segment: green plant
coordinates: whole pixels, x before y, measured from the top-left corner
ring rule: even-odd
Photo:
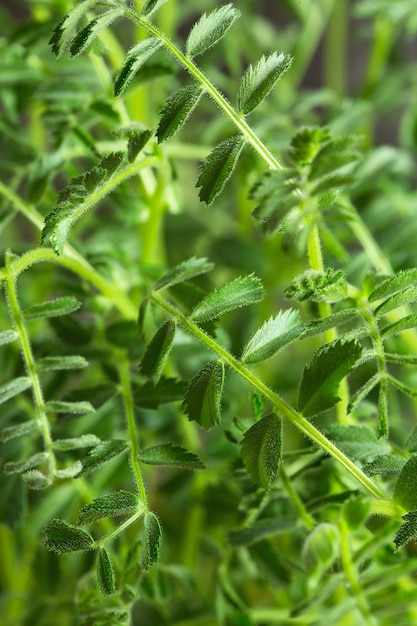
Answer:
[[[278,51],[261,48],[277,34],[263,17],[252,21],[249,4],[210,6],[177,45],[195,11],[192,5],[174,0],[70,2],[48,0],[27,3],[31,21],[15,27],[4,10],[10,33],[1,39],[4,69],[0,124],[9,151],[0,162],[0,208],[5,263],[0,278],[5,295],[0,332],[3,478],[0,498],[4,624],[171,624],[175,625],[362,624],[412,624],[417,526],[415,400],[417,261],[411,236],[416,228],[412,162],[416,147],[415,106],[400,94],[415,92],[415,64],[398,60],[404,33],[411,40],[417,29],[415,2],[401,1],[388,19],[385,0],[356,2],[355,19],[371,19],[374,26],[367,69],[356,99],[347,101],[346,48],[347,0],[282,1],[294,21]],[[307,94],[300,83],[323,34],[327,47],[324,70],[328,88]],[[378,114],[399,116],[399,148],[378,145]]]

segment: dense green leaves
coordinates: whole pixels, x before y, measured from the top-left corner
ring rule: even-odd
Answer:
[[[140,367],[141,374],[151,378],[156,382],[159,380],[174,340],[176,327],[175,323],[171,321],[167,321],[160,327],[153,337],[146,350],[141,362]]]
[[[379,475],[383,475],[388,477],[393,476],[397,476],[401,471],[406,462],[404,458],[400,456],[388,455],[380,455],[364,467],[364,472],[370,476]]]
[[[32,386],[32,380],[28,377],[19,377],[1,386],[0,387],[0,404],[1,404],[12,398],[22,392],[26,390]]]
[[[234,136],[219,143],[202,164],[196,186],[200,188],[199,196],[201,201],[205,202],[207,205],[211,205],[223,189],[233,172],[235,168],[244,145],[244,139],[239,135]]]
[[[83,530],[67,523],[67,522],[57,518],[52,520],[43,528],[43,543],[48,550],[61,554],[66,554],[72,552],[89,550],[94,547],[94,541],[90,534]]]
[[[185,123],[197,105],[204,91],[198,86],[191,85],[181,89],[170,96],[161,111],[159,124],[156,133],[159,143],[165,141],[173,136]]]
[[[207,295],[192,311],[191,318],[198,323],[210,321],[232,310],[258,302],[263,299],[265,293],[260,279],[252,274],[243,278],[239,277],[231,282],[224,285]]]
[[[181,263],[170,270],[158,280],[154,287],[156,291],[163,289],[165,289],[194,277],[208,272],[213,269],[214,265],[205,258],[199,258],[193,257]]]
[[[259,362],[270,358],[282,348],[293,341],[301,335],[304,329],[298,310],[289,309],[288,310],[279,312],[274,318],[271,317],[253,336],[243,350],[241,360],[246,363],[250,364]]]
[[[241,446],[241,455],[247,470],[253,481],[264,488],[268,488],[273,480],[277,475],[279,464],[281,460],[281,420],[276,414],[272,413],[264,417],[253,425],[245,434]]]
[[[72,296],[64,296],[56,299],[35,304],[25,310],[24,313],[27,320],[42,318],[47,318],[70,314],[78,310],[81,306],[81,302]]]
[[[98,586],[101,592],[105,596],[112,595],[116,590],[114,576],[114,571],[112,562],[108,553],[103,547],[97,550],[96,561],[96,569]]]
[[[243,114],[247,114],[254,110],[264,99],[270,92],[278,80],[291,66],[292,60],[290,56],[284,53],[275,53],[262,57],[254,66],[250,65],[243,76],[240,82],[237,99],[237,106],[239,111]]]
[[[300,387],[298,405],[304,416],[310,417],[327,410],[336,404],[340,399],[337,394],[340,382],[352,369],[362,354],[362,347],[354,341],[344,341],[339,340],[335,343],[325,346],[316,352],[309,366],[305,367]]]
[[[208,430],[217,424],[220,425],[221,419],[221,402],[224,379],[224,364],[219,361],[215,360],[208,363],[198,371],[188,386],[184,397],[183,410],[190,420],[195,421],[206,430]]]
[[[213,11],[208,14],[204,13],[196,24],[192,28],[188,36],[186,44],[186,52],[188,56],[193,57],[202,53],[217,43],[226,33],[240,15],[239,11],[234,8],[232,4],[227,4],[222,7]]]
[[[396,482],[394,490],[394,499],[409,512],[417,509],[417,493],[416,489],[417,473],[417,454],[411,457],[404,466],[401,471]]]
[[[86,26],[80,30],[72,42],[70,48],[70,54],[73,56],[80,54],[88,48],[88,47],[103,29],[107,28],[112,22],[123,15],[123,10],[119,8],[111,8],[93,20]]]
[[[79,520],[79,525],[87,525],[107,517],[114,517],[123,516],[135,513],[139,508],[141,504],[137,495],[131,492],[120,490],[97,498],[90,504],[84,505],[80,511]]]
[[[122,67],[116,77],[114,84],[114,94],[116,97],[122,95],[136,74],[143,65],[162,45],[160,41],[155,37],[149,37],[132,48],[127,55],[125,59]]]
[[[145,571],[149,571],[157,561],[159,559],[161,538],[162,534],[161,527],[158,519],[155,514],[149,511],[144,516],[144,539],[142,557],[142,567]]]
[[[175,466],[187,470],[204,469],[205,465],[201,461],[198,456],[188,451],[182,447],[168,443],[154,446],[145,449],[140,452],[139,458],[142,463],[153,465],[158,465]]]

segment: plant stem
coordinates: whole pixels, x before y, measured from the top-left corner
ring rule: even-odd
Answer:
[[[188,318],[180,311],[163,298],[159,293],[153,292],[151,295],[152,299],[168,312],[174,318],[189,332],[217,354],[222,360],[275,406],[280,414],[290,420],[299,430],[338,462],[373,496],[378,499],[387,500],[385,495],[356,465],[301,414],[296,411],[245,366]]]
[[[138,519],[146,513],[146,507],[141,508],[125,521],[99,540],[95,542],[95,548],[103,548],[106,544],[114,539],[123,532],[132,524]]]
[[[346,74],[347,33],[348,21],[348,6],[346,0],[334,0],[332,9],[325,38],[325,51],[324,55],[325,63],[324,67],[325,81],[326,86],[341,98],[345,95],[347,83]]]

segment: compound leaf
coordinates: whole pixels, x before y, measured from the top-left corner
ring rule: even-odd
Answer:
[[[141,505],[138,495],[131,492],[121,490],[110,494],[98,497],[90,504],[84,505],[80,511],[79,520],[79,525],[86,525],[107,517],[116,517],[135,513]]]
[[[281,459],[281,420],[276,414],[272,413],[264,417],[247,430],[243,438],[241,446],[241,456],[246,468],[252,480],[263,488],[268,488],[272,480],[276,477]]]
[[[195,421],[206,430],[208,430],[217,424],[220,425],[221,419],[221,401],[224,379],[224,364],[216,359],[208,363],[199,370],[188,386],[184,396],[183,409],[189,420]]]
[[[100,466],[114,457],[126,451],[128,447],[128,443],[124,440],[109,440],[101,443],[88,453],[88,454],[82,461],[83,468],[79,476],[84,476],[89,474]]]
[[[202,87],[191,85],[183,88],[171,95],[166,102],[161,112],[161,118],[156,133],[159,144],[172,137],[185,123],[197,105],[203,93]]]
[[[304,329],[299,312],[289,308],[288,310],[279,312],[274,318],[272,317],[255,333],[243,350],[241,360],[246,363],[251,364],[259,362],[270,358],[282,348],[294,340],[301,335]]]
[[[174,340],[176,327],[175,323],[171,320],[166,322],[160,327],[151,340],[145,351],[144,355],[140,364],[140,370],[142,375],[152,378],[156,383],[161,375]]]
[[[217,318],[223,314],[238,308],[259,302],[265,295],[264,289],[259,278],[252,274],[242,278],[240,277],[224,285],[207,295],[194,309],[191,314],[191,318],[197,322],[206,322]]]
[[[290,68],[293,59],[287,54],[274,52],[266,57],[264,56],[254,65],[250,65],[241,79],[238,91],[237,102],[238,110],[243,114],[247,114],[254,110],[264,99],[270,92],[280,77]]]
[[[385,338],[392,336],[409,329],[413,328],[417,326],[417,314],[412,314],[403,318],[396,322],[384,327],[381,331],[381,336]]]
[[[61,519],[55,518],[50,521],[43,529],[43,543],[47,549],[59,554],[66,554],[72,552],[89,550],[94,547],[94,541],[89,533],[79,528],[69,524]]]
[[[155,292],[156,291],[167,288],[199,275],[209,272],[214,268],[214,264],[210,262],[205,258],[200,258],[192,257],[171,269],[158,280],[154,287]]]
[[[154,465],[159,465],[174,466],[189,470],[200,469],[204,469],[205,465],[201,461],[196,455],[179,446],[168,443],[154,446],[141,451],[139,455],[139,460],[145,464]]]
[[[161,538],[162,533],[159,521],[155,514],[149,511],[144,516],[144,540],[142,558],[142,567],[145,571],[149,571],[157,561],[159,559]]]
[[[101,548],[97,551],[96,560],[96,565],[97,583],[101,592],[104,596],[108,596],[114,594],[116,590],[115,584],[113,564],[107,551],[105,548]]]
[[[207,206],[211,205],[220,193],[231,176],[235,168],[244,145],[244,139],[238,134],[223,141],[215,147],[202,164],[196,186],[200,188],[199,196],[201,201],[205,202]]]
[[[240,15],[240,12],[229,3],[215,10],[208,14],[204,13],[190,31],[186,43],[186,54],[192,58],[204,52],[217,43],[226,33]]]
[[[28,377],[19,377],[1,386],[0,387],[0,404],[4,403],[15,396],[24,391],[32,386],[32,380]]]
[[[305,367],[300,387],[298,405],[304,416],[310,417],[327,410],[335,405],[340,399],[337,394],[340,382],[352,369],[362,354],[362,347],[354,341],[345,341],[339,340],[333,344],[324,346],[316,352],[309,366]]]
[[[123,94],[127,87],[138,71],[149,58],[161,47],[162,43],[155,37],[149,37],[132,48],[128,53],[121,68],[116,77],[114,84],[114,96],[119,96]]]
[[[119,8],[112,8],[92,20],[89,24],[82,28],[73,40],[70,47],[70,53],[72,57],[80,54],[88,48],[88,47],[99,34],[103,30],[119,17],[123,16],[123,10]]]
[[[24,315],[26,320],[31,320],[41,318],[47,318],[65,315],[67,315],[76,311],[80,308],[82,303],[72,296],[64,296],[56,299],[35,304],[25,310]]]
[[[417,455],[414,455],[406,462],[399,475],[395,485],[393,496],[396,501],[407,510],[410,511],[417,509],[417,493],[416,489],[417,473]]]

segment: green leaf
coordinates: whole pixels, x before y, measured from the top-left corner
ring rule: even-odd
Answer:
[[[128,443],[124,440],[109,440],[101,443],[88,453],[88,454],[82,461],[83,468],[79,476],[85,476],[96,470],[100,466],[108,461],[117,455],[127,451],[128,447]]]
[[[301,337],[304,338],[320,334],[332,328],[342,326],[347,323],[362,319],[358,311],[353,308],[349,308],[337,312],[325,318],[313,321],[305,326]],[[358,329],[358,334],[362,330]]]
[[[413,285],[390,297],[377,307],[374,312],[376,317],[379,317],[388,313],[393,310],[402,306],[406,306],[412,303],[417,301],[417,285]]]
[[[368,298],[369,302],[375,302],[393,295],[417,283],[417,268],[407,270],[398,272],[395,276],[388,278],[371,293]]]
[[[35,432],[40,430],[40,422],[37,420],[29,420],[13,426],[5,427],[1,432],[0,437],[0,441],[4,442]]]
[[[204,90],[199,86],[191,85],[183,88],[171,95],[168,99],[160,113],[161,117],[156,133],[159,144],[172,137],[185,123],[198,104]]]
[[[337,424],[333,424],[325,429],[325,433],[334,444],[346,455],[354,461],[368,461],[382,455],[390,453],[390,447],[386,440],[382,439],[377,439],[375,432],[364,426],[342,426]]]
[[[221,192],[234,171],[245,142],[243,138],[238,134],[223,141],[215,147],[202,164],[196,186],[201,188],[199,194],[200,200],[206,203],[206,205],[210,206]]]
[[[289,68],[292,62],[292,58],[286,53],[279,53],[274,52],[266,57],[264,56],[254,65],[250,65],[241,79],[238,91],[237,102],[237,107],[240,113],[247,114],[254,110],[264,99],[270,92],[276,83]]]
[[[229,543],[234,546],[238,547],[251,545],[267,538],[292,531],[296,528],[296,521],[274,519],[263,519],[246,528],[236,530],[229,532]]]
[[[1,386],[0,387],[0,405],[22,392],[26,390],[32,386],[32,380],[28,377],[19,377]]]
[[[414,455],[406,462],[399,475],[396,482],[393,495],[394,499],[403,507],[408,511],[412,511],[417,509],[417,492],[416,488],[417,480],[417,455]]]
[[[346,136],[329,141],[322,146],[311,163],[310,168],[310,172],[308,177],[311,182],[325,177],[329,177],[334,172],[357,160],[359,156],[352,148],[358,141],[358,137],[354,136]]]
[[[82,369],[88,366],[88,361],[84,357],[80,356],[61,356],[57,357],[46,357],[37,361],[37,368],[38,372],[49,371],[69,370]]]
[[[285,346],[300,336],[304,329],[299,312],[293,309],[289,309],[285,311],[281,310],[274,318],[272,317],[255,333],[243,350],[241,359],[244,363],[253,364],[270,358]]]
[[[167,0],[147,0],[141,10],[141,15],[146,17],[147,16],[151,15],[154,11],[158,10],[161,6],[167,2]]]
[[[131,81],[142,66],[161,46],[163,44],[155,37],[149,37],[142,41],[130,50],[125,59],[122,67],[116,77],[114,84],[114,96],[116,97],[122,95]]]
[[[77,460],[76,462],[64,468],[59,469],[55,470],[55,476],[60,479],[74,478],[79,476],[79,475],[82,470],[82,463]]]
[[[205,469],[205,465],[201,461],[198,456],[179,446],[168,443],[169,444],[161,444],[142,450],[139,455],[139,460],[145,464],[154,465],[176,466],[186,470]]]
[[[191,318],[197,323],[206,322],[217,318],[225,313],[241,307],[256,303],[263,299],[265,294],[262,284],[259,278],[252,274],[242,278],[240,277],[208,294],[194,309],[191,314]]]
[[[279,464],[281,461],[281,420],[276,414],[270,413],[254,424],[244,435],[241,446],[241,455],[247,471],[254,482],[266,490],[277,475]]]
[[[171,349],[175,336],[176,324],[172,321],[167,321],[161,326],[155,334],[147,347],[139,367],[142,375],[152,378],[156,382],[159,380]]]
[[[316,352],[309,366],[305,367],[300,387],[298,405],[300,410],[305,417],[310,417],[327,410],[334,406],[340,399],[337,394],[340,382],[354,367],[362,353],[362,347],[354,341],[345,341],[339,340],[333,344],[324,346]]]
[[[313,127],[306,127],[297,132],[292,138],[291,143],[290,158],[300,169],[311,163],[321,148],[321,145],[330,139],[329,130],[328,128]]]
[[[82,16],[85,15],[90,8],[95,2],[95,0],[86,0],[77,4],[63,19],[55,28],[49,42],[55,55],[59,58],[64,52],[72,39],[78,23]]]
[[[62,413],[79,414],[81,415],[93,413],[96,411],[90,402],[84,401],[77,402],[55,401],[50,401],[45,404],[45,408],[46,412],[51,413]]]
[[[43,543],[47,549],[59,554],[65,554],[77,551],[91,550],[94,546],[94,541],[90,534],[83,530],[67,523],[61,519],[55,518],[50,521],[43,529]]]
[[[402,519],[405,520],[395,535],[394,542],[396,546],[396,550],[398,550],[409,542],[417,537],[417,511],[412,511],[404,515]]]
[[[10,343],[16,340],[19,336],[17,332],[13,330],[8,330],[0,332],[0,346],[2,346]]]
[[[108,553],[104,548],[97,549],[96,562],[97,585],[104,596],[108,596],[114,594],[116,590],[114,576],[114,571],[112,562]]]
[[[134,392],[134,401],[137,406],[144,408],[156,409],[162,404],[178,401],[182,400],[186,386],[186,383],[177,380],[173,378],[169,378],[161,377],[155,385],[151,382],[148,382],[144,385],[135,387]]]
[[[161,538],[162,533],[159,521],[155,514],[149,511],[144,516],[144,540],[142,558],[142,567],[145,571],[149,571],[157,561],[159,559]]]
[[[133,163],[138,155],[149,141],[153,134],[153,131],[147,128],[142,124],[137,122],[133,122],[127,126],[120,129],[116,132],[117,135],[123,137],[127,137],[128,141],[128,159],[129,163]]]
[[[123,516],[135,513],[141,505],[138,495],[131,492],[121,490],[110,494],[98,497],[90,504],[84,505],[80,512],[78,524],[83,525],[89,524],[104,518]]]
[[[99,445],[101,441],[96,435],[87,433],[74,438],[58,439],[53,441],[53,449],[60,451],[65,451],[83,448],[94,447]]]
[[[48,455],[44,452],[40,452],[42,453],[37,453],[26,459],[14,462],[5,463],[4,468],[4,473],[7,475],[19,473],[20,474],[28,470],[40,467],[42,465],[47,461]]]
[[[25,320],[31,320],[41,318],[47,318],[65,315],[67,315],[76,311],[81,307],[82,303],[72,296],[65,296],[33,305],[24,311]]]
[[[158,280],[154,287],[155,291],[168,288],[179,283],[186,281],[196,276],[209,272],[214,268],[214,264],[210,262],[205,258],[200,258],[192,257],[171,269]]]
[[[38,490],[42,490],[48,488],[51,484],[51,479],[46,476],[40,471],[36,469],[32,469],[27,471],[21,475],[21,477],[26,485],[28,489]]]
[[[308,299],[315,302],[319,302],[323,301],[333,303],[341,300],[347,297],[347,285],[344,272],[340,270],[335,270],[332,268],[327,268],[325,272],[314,270],[308,270],[297,276],[293,280],[291,284],[284,292],[286,298],[295,300],[299,302]]]
[[[364,466],[363,470],[368,476],[381,475],[389,477],[396,476],[400,473],[406,461],[402,456],[394,455],[381,455],[375,458],[372,462],[368,463]]]
[[[213,11],[207,15],[205,12],[191,30],[186,41],[186,54],[190,57],[194,57],[204,52],[217,43],[226,33],[240,15],[240,12],[234,8],[232,4],[227,4],[222,7]]]
[[[417,326],[417,314],[412,314],[407,316],[396,322],[384,327],[381,331],[381,336],[385,339],[388,337],[393,336],[402,332],[408,330]]]
[[[206,430],[208,430],[217,424],[220,425],[221,419],[221,401],[224,379],[224,364],[216,359],[208,363],[199,370],[188,386],[184,396],[183,409],[189,420],[195,421]]]
[[[123,16],[123,10],[119,8],[112,8],[93,19],[90,23],[80,30],[76,37],[73,40],[70,47],[70,53],[72,57],[80,54],[85,51],[99,34],[103,30],[119,17]]]

